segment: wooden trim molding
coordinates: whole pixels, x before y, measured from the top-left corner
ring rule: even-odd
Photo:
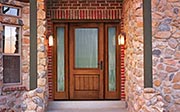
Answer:
[[[143,16],[144,26],[143,25],[144,32],[144,88],[153,87],[152,80],[152,22],[151,7],[151,0],[143,0]]]
[[[37,1],[35,0],[31,0],[30,3],[30,38],[31,36],[30,41],[30,88],[31,90],[37,88],[37,13],[33,13],[36,12],[37,12]]]

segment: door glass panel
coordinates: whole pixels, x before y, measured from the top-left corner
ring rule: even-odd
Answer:
[[[75,68],[98,68],[98,29],[96,28],[76,28],[75,31]]]
[[[57,77],[57,90],[60,91],[64,91],[64,77],[65,73],[64,66],[64,58],[65,60],[64,56],[65,52],[64,54],[64,44],[65,46],[64,41],[64,28],[60,27],[58,28],[57,29],[57,54],[58,52],[57,57],[57,62],[58,60],[57,65],[58,63],[57,67],[58,65],[57,70],[58,70],[57,74],[58,72]]]
[[[110,91],[115,91],[116,89],[116,31],[115,27],[109,27],[108,30],[108,76],[109,88],[108,86],[109,90]]]

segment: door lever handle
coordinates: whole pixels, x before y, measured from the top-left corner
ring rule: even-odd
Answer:
[[[100,70],[103,70],[103,61],[100,61],[99,64]]]

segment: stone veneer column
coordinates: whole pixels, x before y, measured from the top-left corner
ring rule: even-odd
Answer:
[[[126,98],[127,103],[129,112],[161,112],[165,109],[163,108],[164,104],[162,100],[163,100],[160,93],[153,88],[144,88],[144,78],[143,51],[144,53],[143,44],[144,44],[143,37],[143,5],[142,0],[125,0],[123,4],[123,15],[124,19],[123,20],[124,26],[123,31],[126,32],[126,39],[125,60],[125,68],[126,82],[125,86]]]
[[[48,101],[48,91],[47,74],[47,49],[46,32],[46,15],[45,4],[44,0],[37,0],[37,36],[37,50],[38,48],[37,55],[38,66],[37,70],[38,76],[37,89],[30,91],[25,94],[24,95],[24,99],[25,99],[23,103],[24,107],[27,107],[23,110],[27,111],[42,112],[43,112],[47,109],[46,108]]]

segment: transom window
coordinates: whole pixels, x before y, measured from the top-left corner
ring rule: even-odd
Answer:
[[[2,9],[2,13],[6,15],[16,16],[20,16],[20,8],[7,6],[3,6]]]
[[[19,26],[5,25],[3,27],[3,38],[1,40],[1,46],[3,54],[3,81],[5,84],[12,83],[20,83],[20,65],[21,65],[20,62],[21,53],[20,50],[20,33],[21,31]]]

